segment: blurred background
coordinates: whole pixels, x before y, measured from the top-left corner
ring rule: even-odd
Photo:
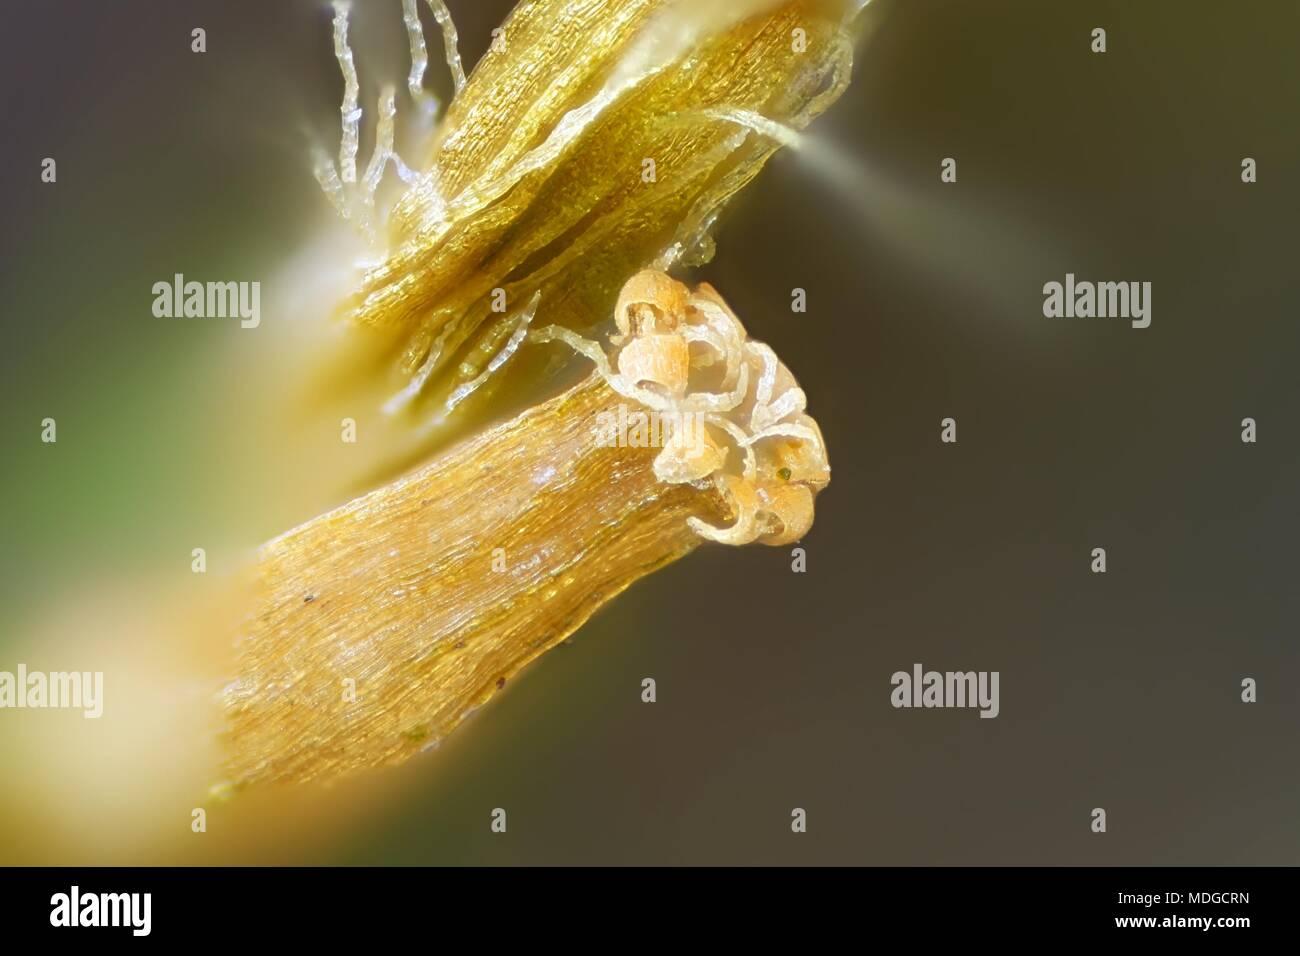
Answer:
[[[1296,864],[1300,859],[1295,547],[1300,533],[1296,231],[1300,6],[1255,0],[1228,5],[1090,0],[874,0],[865,12],[853,83],[800,153],[782,152],[722,220],[716,261],[700,271],[801,379],[835,468],[797,575],[785,549],[707,547],[633,587],[425,759],[332,786],[272,790],[209,809],[206,834],[189,825],[216,773],[209,700],[221,681],[227,592],[260,542],[356,494],[357,450],[339,448],[336,421],[295,414],[303,390],[284,362],[337,338],[328,310],[346,280],[318,265],[339,229],[309,170],[311,143],[336,144],[340,87],[326,4],[238,0],[100,4],[49,0],[8,5],[0,46],[5,149],[0,150],[3,428],[0,669],[105,670],[106,714],[99,722],[61,711],[0,711],[0,863],[663,864]],[[151,286],[179,272],[188,278],[262,281],[262,328],[242,331],[235,320],[154,319]],[[890,674],[919,662],[929,669],[1000,671],[1002,714],[890,708]],[[1152,282],[1153,324],[1042,317],[1042,285],[1065,277]],[[354,32],[364,103],[408,70],[398,0],[363,0]],[[449,0],[469,67],[512,5],[506,0]],[[430,83],[450,93],[432,31]],[[959,443],[939,443],[940,419],[957,419]],[[1089,573],[1092,548],[1107,548],[1108,574]],[[508,835],[489,832],[494,807],[509,811]],[[1242,678],[1258,680],[1259,703],[1240,703]],[[1091,808],[1107,809],[1108,833],[1090,833]],[[191,549],[203,546],[210,573],[191,574]],[[1259,183],[1241,183],[1242,158],[1258,160]],[[657,679],[658,703],[640,702],[641,678]],[[790,833],[793,807],[808,810],[808,833]],[[1258,444],[1239,441],[1245,416],[1258,420]],[[43,418],[57,419],[58,444],[40,443]],[[939,181],[944,157],[957,159],[958,183]],[[808,313],[791,313],[791,289],[807,290]],[[57,183],[40,182],[42,158],[57,159]],[[207,53],[190,52],[192,28],[207,30]],[[1101,26],[1109,52],[1091,53],[1090,31]]]

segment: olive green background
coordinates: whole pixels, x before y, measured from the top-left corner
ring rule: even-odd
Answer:
[[[1277,2],[877,0],[866,10],[853,86],[819,123],[805,152],[780,154],[724,219],[707,277],[798,375],[830,447],[834,475],[806,544],[808,573],[792,574],[787,549],[708,547],[632,588],[484,710],[442,751],[393,772],[404,784],[386,803],[360,808],[311,846],[264,844],[255,860],[289,863],[616,864],[1236,864],[1300,862],[1295,550],[1300,534],[1296,214],[1300,207],[1300,6]],[[0,668],[13,667],[5,642],[41,607],[114,570],[187,556],[198,523],[233,549],[281,531],[257,493],[283,467],[276,446],[239,464],[240,482],[212,481],[218,455],[206,429],[241,385],[236,366],[211,361],[239,328],[152,319],[150,285],[173,274],[269,280],[328,214],[306,156],[311,137],[334,141],[340,88],[325,5],[243,1],[90,3],[48,0],[7,8],[0,52],[5,147],[0,152],[3,429]],[[1001,715],[891,709],[889,677],[912,666],[1001,672]],[[1069,272],[1083,279],[1152,281],[1153,324],[1042,317],[1042,285]],[[357,40],[393,50],[387,64],[358,58],[363,77],[401,80],[407,71],[398,3],[365,0]],[[510,4],[450,0],[471,65]],[[60,421],[57,463],[37,439],[46,414]],[[58,157],[58,185],[39,183],[42,157]],[[509,810],[509,833],[489,833],[491,808]],[[1089,573],[1091,548],[1107,548],[1109,573]],[[940,444],[939,421],[957,419],[959,443]],[[1090,833],[1091,808],[1107,808],[1109,832]],[[1244,416],[1259,421],[1258,444],[1238,440]],[[207,54],[188,51],[194,25],[208,30]],[[1109,52],[1090,53],[1090,30],[1107,28]],[[1259,681],[1259,703],[1238,701],[1245,676]],[[808,810],[808,833],[790,833],[791,808]],[[1259,183],[1239,181],[1244,156],[1259,161]],[[958,159],[958,183],[940,183],[942,158]],[[640,703],[644,676],[657,679],[658,703]],[[430,77],[447,88],[432,32]],[[808,313],[791,314],[794,287],[808,291]],[[327,319],[263,313],[263,324]]]

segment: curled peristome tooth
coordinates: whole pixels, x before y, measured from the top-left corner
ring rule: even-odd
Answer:
[[[744,358],[745,331],[739,320],[712,286],[703,282],[688,298],[688,307],[692,316],[692,328],[698,329],[702,337],[707,335],[726,363],[722,386],[729,389],[735,382],[739,367]]]
[[[682,320],[687,304],[687,289],[664,273],[653,270],[644,270],[627,281],[620,292],[615,309],[615,322],[623,338],[652,331],[669,332],[675,330]]]
[[[686,391],[690,370],[689,344],[681,334],[647,334],[635,338],[620,350],[617,360],[618,371],[629,383],[642,386],[649,384],[656,386],[664,393],[670,396],[682,396]]]
[[[825,446],[815,420],[805,413],[806,395],[769,345],[749,340],[740,321],[713,288],[704,284],[693,292],[660,271],[645,271],[629,279],[619,297],[614,318],[621,334],[613,339],[614,346],[627,339],[612,361],[597,343],[541,330],[539,342],[561,338],[597,363],[598,369],[614,389],[624,396],[641,395],[653,386],[654,410],[680,424],[692,416],[715,427],[731,447],[720,446],[707,427],[694,445],[684,440],[682,426],[655,462],[655,475],[667,483],[710,481],[732,507],[733,524],[721,529],[694,518],[690,526],[703,537],[729,544],[742,544],[757,540],[774,545],[797,540],[812,526],[814,495],[828,484],[830,471]],[[720,353],[708,361],[691,361],[690,346],[694,341]],[[698,380],[720,359],[725,364],[720,391],[715,371],[708,382]]]
[[[765,405],[756,406],[751,416],[750,427],[756,431],[762,431],[784,422],[792,416],[801,414],[806,406],[806,396],[801,388],[791,385],[780,397]]]
[[[769,466],[771,473],[792,482],[805,483],[819,487],[829,482],[829,468],[824,443],[817,423],[810,416],[802,415],[797,421],[786,426],[776,426],[748,444],[757,449]]]
[[[763,485],[759,490],[761,511],[775,527],[760,536],[759,542],[774,546],[788,544],[798,540],[811,528],[814,516],[814,494],[809,485],[790,482]]]
[[[733,475],[723,473],[715,476],[715,484],[725,496],[734,514],[733,525],[723,528],[711,525],[701,519],[694,517],[688,518],[688,524],[700,537],[720,543],[731,545],[743,545],[755,541],[765,530],[759,525],[761,504],[755,484]]]
[[[711,435],[701,415],[689,415],[672,422],[672,434],[653,464],[655,475],[659,480],[669,484],[684,484],[708,478],[726,465],[727,450]]]

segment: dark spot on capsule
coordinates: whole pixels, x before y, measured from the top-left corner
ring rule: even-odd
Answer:
[[[454,649],[462,649],[465,645],[465,641],[456,641],[453,646]]]
[[[304,597],[304,603],[310,603],[314,601],[317,596],[313,594],[309,594]]]
[[[499,677],[496,683],[497,689],[503,689],[506,684],[506,677]]]
[[[780,479],[784,481],[790,481],[792,474],[791,469],[787,467],[784,467],[778,470],[777,474]]]

